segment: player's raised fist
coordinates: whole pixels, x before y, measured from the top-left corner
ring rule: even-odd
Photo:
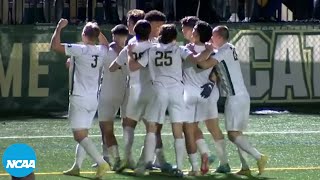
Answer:
[[[59,21],[57,26],[60,28],[63,28],[67,26],[68,22],[68,20],[66,19],[61,18],[60,21]]]

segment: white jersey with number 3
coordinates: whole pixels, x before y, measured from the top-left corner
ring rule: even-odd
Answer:
[[[220,77],[221,88],[224,90],[227,95],[228,96],[232,96],[242,94],[248,94],[244,81],[242,74],[240,65],[235,48],[232,44],[228,43],[227,43],[218,49],[218,51],[212,57],[219,61],[219,63],[217,66],[217,70]]]
[[[65,54],[72,57],[71,74],[70,81],[71,79],[70,88],[70,95],[87,96],[92,96],[98,94],[99,88],[101,81],[101,74],[103,65],[106,58],[108,54],[108,48],[102,45],[93,45],[71,44],[65,44]]]
[[[159,43],[161,44],[154,44],[153,47],[146,51],[145,55],[138,61],[141,65],[145,67],[149,65],[150,72],[152,79],[154,83],[159,84],[166,87],[178,84],[177,83],[181,84],[183,80],[182,75],[182,60],[184,60],[193,53],[186,48],[179,46],[174,43],[165,44]]]

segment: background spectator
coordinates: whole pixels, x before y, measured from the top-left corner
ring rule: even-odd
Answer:
[[[265,5],[257,2],[256,0],[254,11],[252,18],[252,21],[255,22],[270,22],[279,21],[280,19],[279,15],[277,20],[276,11],[279,10],[280,12],[281,8],[281,4],[282,2],[278,0],[268,0],[268,1]]]
[[[25,0],[13,0],[12,15],[12,20],[14,24],[21,24],[23,23],[23,19],[24,9]]]
[[[63,14],[64,8],[64,0],[43,0],[43,6],[45,21],[47,23],[56,22],[60,19],[61,19]]]
[[[230,0],[230,11],[231,15],[228,21],[231,22],[239,22],[239,17],[238,13],[239,5],[239,1],[237,0]],[[244,6],[244,10],[245,9],[243,22],[249,22],[251,18],[254,6],[254,0],[245,0]]]
[[[313,17],[315,19],[320,20],[320,0],[315,0],[314,4]]]
[[[0,0],[0,4],[1,8],[0,15],[1,17],[0,18],[2,22],[2,24],[8,24],[8,15],[9,11],[8,13],[9,5],[9,1],[7,0]]]

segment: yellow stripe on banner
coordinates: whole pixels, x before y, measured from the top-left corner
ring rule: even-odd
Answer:
[[[277,167],[273,168],[266,168],[265,171],[291,171],[308,170],[320,170],[320,167],[285,167],[279,168],[281,167]],[[42,172],[44,173],[38,172],[40,173],[35,173],[35,175],[63,175],[62,172]],[[81,174],[94,174],[97,172],[89,171],[81,171]],[[0,175],[1,176],[9,176],[9,174],[1,172]],[[107,174],[114,174],[117,172],[113,171],[108,171]],[[124,171],[128,173],[133,173],[133,171],[131,170]],[[241,169],[232,169],[232,171],[238,171]],[[183,172],[187,172],[190,170],[183,170]],[[214,169],[210,169],[210,171],[216,170]],[[161,172],[159,171],[151,171],[154,172]],[[251,169],[257,171],[256,167],[255,169]]]

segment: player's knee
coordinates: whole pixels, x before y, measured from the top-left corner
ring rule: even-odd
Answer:
[[[147,125],[147,132],[150,133],[156,133],[157,131],[157,127],[156,123],[150,122],[148,122]]]
[[[133,120],[129,118],[124,118],[124,120],[122,122],[122,126],[125,127],[130,127],[135,128],[137,124],[137,121]]]
[[[229,131],[228,134],[228,139],[232,142],[234,142],[236,138],[237,137],[241,134],[240,133],[236,131]]]

